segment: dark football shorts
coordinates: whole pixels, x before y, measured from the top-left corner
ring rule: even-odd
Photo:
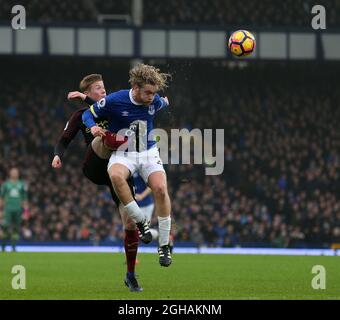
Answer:
[[[119,198],[115,192],[113,187],[109,176],[107,171],[108,159],[102,159],[96,155],[90,143],[87,151],[82,167],[83,174],[92,182],[97,185],[104,185],[109,186],[113,201],[116,203],[117,207],[119,206],[120,202]],[[133,178],[131,176],[127,181],[133,196],[135,195]]]

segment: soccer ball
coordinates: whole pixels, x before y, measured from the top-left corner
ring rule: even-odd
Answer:
[[[238,30],[233,33],[230,37],[228,42],[228,46],[231,52],[234,56],[241,57],[248,56],[254,51],[256,44],[255,38],[253,34],[246,30]]]

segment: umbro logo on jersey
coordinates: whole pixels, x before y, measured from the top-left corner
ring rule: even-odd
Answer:
[[[122,116],[128,116],[129,114],[129,112],[127,111],[123,111],[122,114]]]

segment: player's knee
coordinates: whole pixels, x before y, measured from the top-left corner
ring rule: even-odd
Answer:
[[[164,198],[167,194],[167,189],[166,184],[160,183],[155,185],[154,185],[152,189],[153,193],[154,193],[155,197],[160,197]]]
[[[110,178],[113,183],[118,184],[124,182],[125,179],[123,174],[122,173],[117,171],[117,172],[114,171],[109,173]]]

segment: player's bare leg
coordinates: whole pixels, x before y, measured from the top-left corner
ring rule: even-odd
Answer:
[[[130,190],[129,186],[126,180],[127,180],[130,174],[129,169],[125,166],[121,164],[114,164],[109,168],[108,173],[109,175],[115,191],[120,200],[125,207],[127,205],[134,200]],[[134,220],[138,221],[139,220],[133,217],[131,217],[135,219]]]
[[[112,150],[109,149],[104,145],[102,137],[95,137],[91,143],[92,148],[93,150],[97,155],[98,156],[103,159],[109,159],[112,153]]]
[[[133,197],[129,186],[127,182],[127,178],[129,177],[130,173],[127,167],[121,164],[113,164],[108,171],[112,184],[116,193],[124,207],[129,217],[135,221],[140,233],[141,240],[145,243],[149,243],[152,241],[152,237],[151,233],[149,229],[148,221],[139,207]]]
[[[170,231],[171,227],[171,216],[170,218],[171,206],[170,199],[168,193],[167,186],[166,175],[163,171],[152,172],[148,178],[148,185],[152,190],[154,197],[156,213],[158,217],[159,229],[159,249],[158,249],[160,258],[159,261],[161,266],[169,266],[172,261],[169,244]]]

